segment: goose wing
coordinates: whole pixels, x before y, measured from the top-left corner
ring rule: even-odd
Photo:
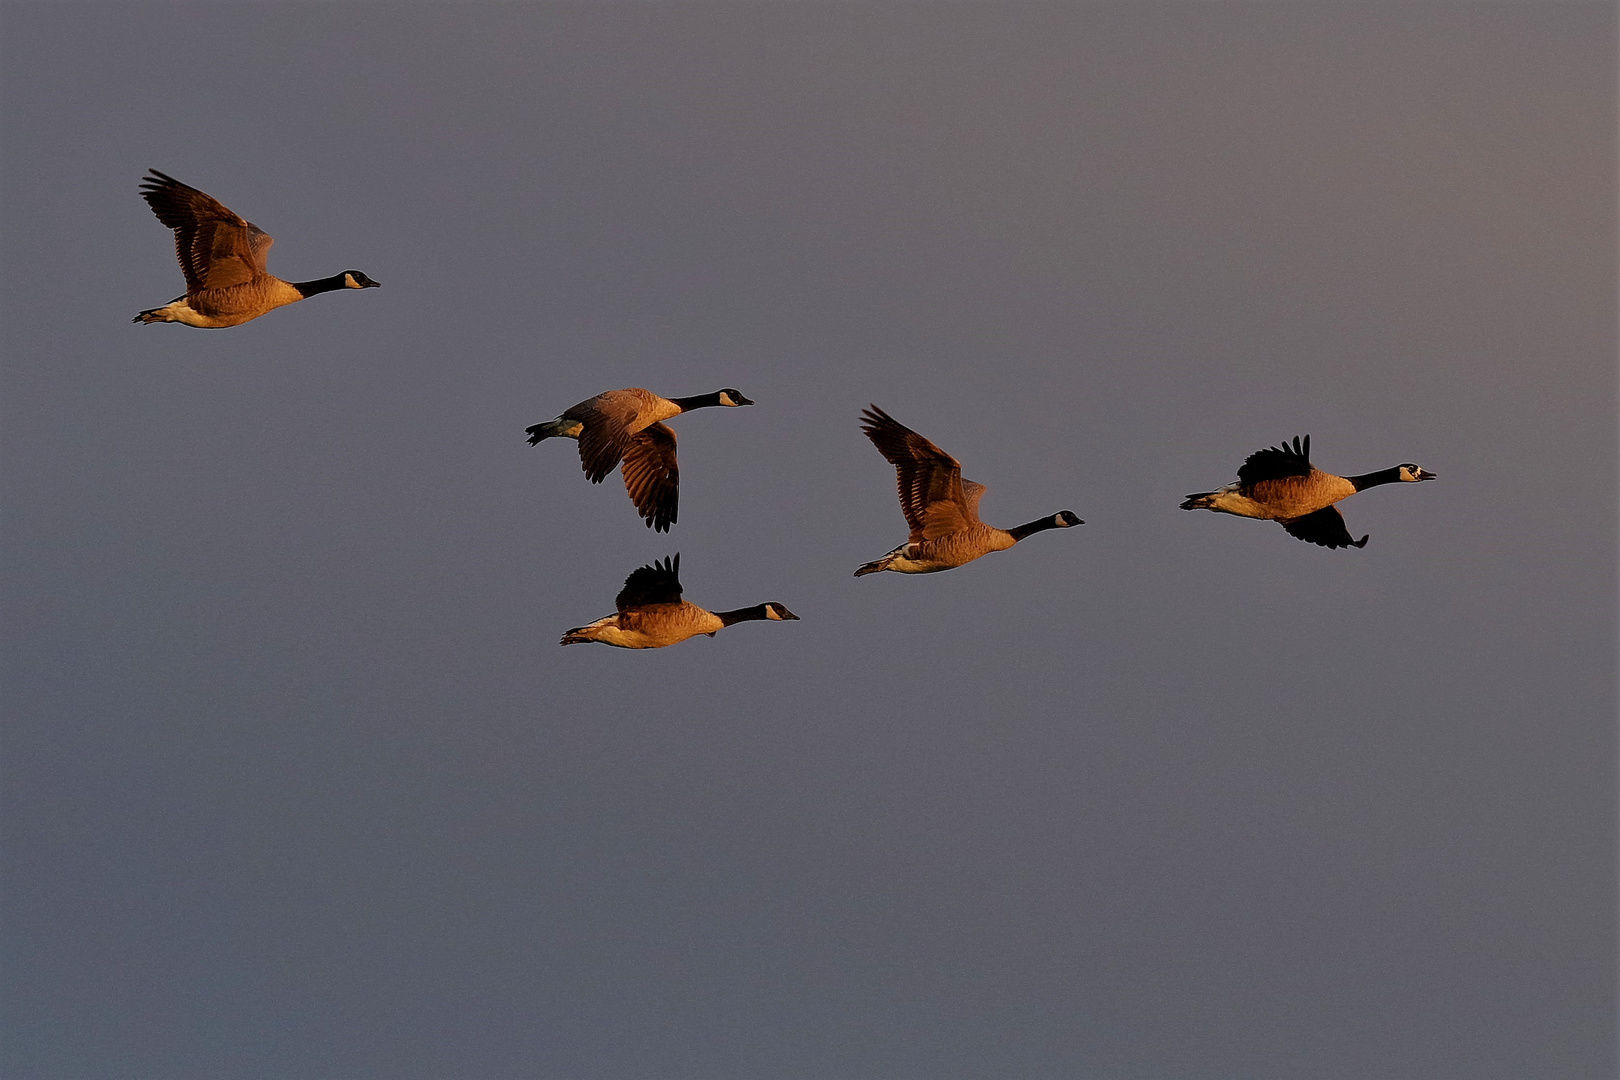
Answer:
[[[1334,506],[1329,506],[1301,517],[1283,520],[1279,522],[1290,535],[1310,543],[1333,549],[1349,547],[1364,547],[1368,539],[1365,535],[1359,540],[1352,539],[1340,512]]]
[[[934,539],[960,531],[978,522],[977,505],[985,486],[962,480],[960,463],[923,436],[899,423],[874,404],[862,413],[863,431],[885,458],[896,467],[899,501],[911,531],[910,542]]]
[[[676,454],[676,436],[674,431],[662,423],[653,423],[632,436],[623,460],[623,478],[630,498],[647,524],[656,531],[666,532],[677,518],[679,472]]]
[[[673,558],[669,557],[638,568],[629,575],[615,600],[616,608],[619,613],[652,605],[669,604],[680,604],[682,595],[682,587],[678,578],[680,557],[678,553]]]
[[[1292,446],[1285,440],[1281,445],[1258,451],[1250,455],[1238,471],[1239,483],[1245,487],[1258,482],[1296,476],[1309,476],[1313,468],[1309,459],[1310,447],[1310,438],[1307,434],[1302,441],[1298,435],[1293,439]]]
[[[141,183],[141,194],[163,225],[175,230],[176,253],[190,292],[242,284],[266,273],[266,257],[274,239],[210,196],[154,169]]]
[[[642,426],[643,409],[649,406],[654,396],[643,390],[625,389],[604,392],[574,406],[563,413],[565,418],[581,421],[583,428],[578,440],[582,466],[592,483],[599,483],[617,466],[629,450],[634,435]]]

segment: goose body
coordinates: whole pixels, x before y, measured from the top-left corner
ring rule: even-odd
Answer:
[[[1335,504],[1367,488],[1389,483],[1412,483],[1436,479],[1435,475],[1409,462],[1372,473],[1343,477],[1321,471],[1310,463],[1310,436],[1252,453],[1239,470],[1239,480],[1214,491],[1190,494],[1180,506],[1185,510],[1203,509],[1244,517],[1276,521],[1293,537],[1329,548],[1364,547],[1370,537],[1352,538]]]
[[[143,311],[134,318],[135,323],[174,322],[201,328],[219,328],[239,325],[275,309],[326,291],[378,287],[378,283],[354,269],[327,278],[291,283],[268,273],[265,260],[274,239],[205,193],[155,170],[142,183],[140,192],[162,224],[175,231],[176,254],[186,280],[187,293],[164,306]]]
[[[909,540],[877,560],[864,564],[854,572],[856,577],[884,571],[913,574],[938,572],[958,567],[992,552],[1005,550],[1035,532],[1084,524],[1068,509],[1008,530],[987,525],[978,518],[978,505],[986,486],[962,478],[960,463],[924,437],[895,420],[875,404],[862,413],[863,431],[885,458],[896,467],[899,501],[910,530]]]
[[[736,407],[754,404],[737,390],[725,388],[708,395],[670,399],[640,388],[607,391],[570,407],[556,419],[527,428],[530,446],[552,437],[577,439],[582,467],[591,483],[599,483],[622,461],[622,474],[629,497],[648,526],[664,532],[677,520],[679,475],[675,432],[661,421],[701,407]]]
[[[621,648],[642,649],[666,647],[699,635],[712,636],[720,630],[743,621],[795,621],[799,618],[779,603],[771,602],[733,611],[711,612],[682,599],[678,555],[633,570],[616,599],[616,613],[566,632],[559,644],[597,642]]]

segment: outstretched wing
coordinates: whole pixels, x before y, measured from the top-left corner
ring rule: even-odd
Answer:
[[[678,578],[680,557],[678,553],[673,558],[669,557],[637,569],[630,574],[615,601],[617,611],[621,613],[646,606],[664,604],[677,604],[681,602],[682,588]]]
[[[629,451],[634,434],[639,429],[645,397],[652,397],[645,391],[634,389],[605,391],[564,411],[563,417],[581,422],[583,427],[578,439],[582,467],[592,483],[599,483],[615,468]]]
[[[1297,518],[1283,520],[1279,522],[1290,535],[1307,542],[1333,549],[1349,547],[1364,547],[1369,537],[1365,535],[1359,540],[1353,540],[1340,513],[1333,505]]]
[[[679,472],[676,454],[676,436],[674,431],[662,423],[654,423],[633,436],[623,460],[622,474],[630,498],[647,524],[656,531],[667,532],[677,517]]]
[[[1309,459],[1310,438],[1307,434],[1302,441],[1298,435],[1293,439],[1292,447],[1286,440],[1280,445],[1255,452],[1249,456],[1238,471],[1239,483],[1245,487],[1258,482],[1296,476],[1309,476],[1313,469]]]
[[[923,436],[899,423],[874,404],[862,413],[862,430],[887,460],[896,467],[899,502],[911,531],[910,542],[933,539],[959,531],[977,522],[977,502],[985,486],[962,481],[960,463]],[[973,490],[970,498],[967,487],[970,483]]]
[[[190,291],[242,284],[266,272],[266,257],[274,239],[208,195],[154,169],[141,183],[141,194],[161,223],[175,231],[176,254]]]

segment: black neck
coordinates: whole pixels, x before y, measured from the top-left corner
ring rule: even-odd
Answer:
[[[326,278],[303,282],[295,282],[291,284],[306,298],[316,294],[346,287],[346,272]]]
[[[1374,486],[1400,481],[1400,466],[1361,475],[1344,477],[1359,491]]]
[[[1015,541],[1020,541],[1028,536],[1038,532],[1058,527],[1057,515],[1053,515],[1007,530]]]
[[[713,613],[721,620],[723,626],[729,626],[742,621],[756,621],[769,619],[767,604],[761,604],[753,607]]]
[[[691,397],[677,398],[670,399],[672,403],[678,406],[683,412],[702,407],[713,407],[721,405],[719,391],[710,394]]]

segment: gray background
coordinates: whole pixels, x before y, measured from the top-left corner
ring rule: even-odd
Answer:
[[[9,5],[4,11],[6,1076],[157,1078],[1597,1077],[1615,1075],[1615,14],[1611,4],[1133,4],[1123,5]],[[270,269],[293,279],[364,269],[383,289],[321,297],[230,331],[128,322],[182,290],[170,239],[135,193],[148,165],[206,190],[278,238]],[[890,469],[856,430],[875,401],[961,458],[1002,526],[1070,507],[1090,522],[942,576],[849,575],[905,538]],[[680,396],[737,385],[759,406],[682,417],[682,519],[668,539],[643,529],[617,481],[587,485],[570,444],[523,445],[523,429],[600,390],[634,385]],[[1365,551],[1328,552],[1270,525],[1176,510],[1182,495],[1229,481],[1248,452],[1300,432],[1330,472],[1420,462],[1441,480],[1368,492],[1343,508]],[[721,609],[779,599],[804,617],[647,653],[555,645],[561,630],[604,614],[632,567],[680,550],[688,599]]]

